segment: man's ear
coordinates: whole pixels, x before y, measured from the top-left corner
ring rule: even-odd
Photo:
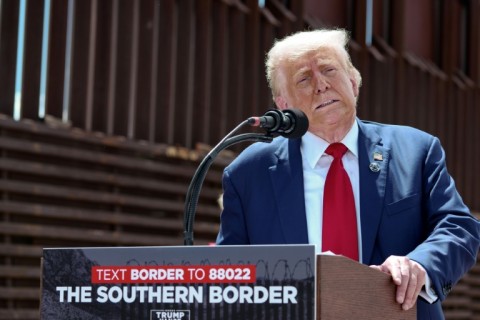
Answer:
[[[354,79],[356,78],[351,77],[350,79],[352,86],[353,92],[355,97],[358,97],[359,93],[359,88],[356,80]]]
[[[283,97],[284,96],[276,96],[274,99],[274,101],[279,110],[284,110],[288,108],[288,105],[286,101]]]

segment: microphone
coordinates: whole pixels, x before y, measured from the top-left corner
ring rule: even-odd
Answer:
[[[266,128],[268,133],[277,133],[287,138],[299,138],[303,136],[308,129],[309,123],[307,116],[300,109],[286,109],[282,111],[277,109],[267,111],[262,117],[251,117],[247,120],[248,124],[252,126]]]

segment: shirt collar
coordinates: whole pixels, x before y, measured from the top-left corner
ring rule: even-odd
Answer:
[[[322,155],[323,155],[329,144],[328,142],[308,131],[307,131],[303,137],[302,136],[301,151],[303,156],[311,167],[314,168]],[[355,121],[352,127],[342,141],[341,141],[355,157],[358,157],[358,143],[357,145],[359,131],[357,121]]]

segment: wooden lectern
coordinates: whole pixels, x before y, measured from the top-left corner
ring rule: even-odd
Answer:
[[[416,306],[407,311],[402,310],[400,305],[395,300],[395,294],[396,288],[390,276],[342,256],[322,255],[317,255],[317,319],[339,319],[346,320],[353,319],[358,320],[363,319],[376,320],[374,319],[382,320],[386,319],[393,320],[416,320]]]

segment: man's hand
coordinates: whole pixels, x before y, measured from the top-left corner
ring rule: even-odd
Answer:
[[[371,265],[370,267],[391,275],[394,282],[397,286],[396,297],[397,302],[402,305],[403,310],[407,310],[413,307],[422,288],[425,284],[426,278],[426,270],[418,263],[409,259],[407,256],[389,256],[382,265]]]

